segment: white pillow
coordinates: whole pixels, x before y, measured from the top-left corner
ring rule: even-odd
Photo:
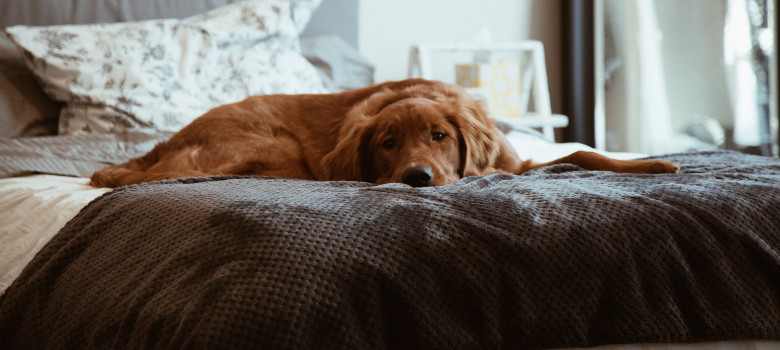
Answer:
[[[24,52],[26,62],[52,98],[67,103],[61,112],[59,130],[60,134],[95,133],[116,133],[131,128],[176,131],[215,106],[239,101],[250,95],[282,93],[286,94],[326,92],[322,82],[312,65],[301,55],[298,37],[321,0],[251,0],[222,7],[185,19],[169,19],[107,24],[50,26],[46,27],[14,26],[5,30]]]

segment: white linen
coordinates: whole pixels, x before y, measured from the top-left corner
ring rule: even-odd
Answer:
[[[646,154],[621,152],[612,152],[600,151],[581,143],[553,143],[544,139],[542,135],[537,135],[526,132],[512,131],[506,135],[510,143],[516,150],[521,159],[531,159],[535,162],[542,163],[554,160],[563,157],[580,150],[596,152],[617,159],[634,159],[646,157]]]
[[[72,218],[89,202],[110,190],[106,188],[98,189],[88,186],[89,179],[49,175],[35,175],[24,177],[0,179],[0,295],[7,288],[40,249]]]

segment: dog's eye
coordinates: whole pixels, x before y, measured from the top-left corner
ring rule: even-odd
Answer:
[[[433,131],[432,136],[433,141],[442,141],[446,136],[444,133],[440,132],[434,132]]]
[[[382,147],[386,149],[391,149],[395,147],[395,140],[393,139],[387,139],[382,143]]]

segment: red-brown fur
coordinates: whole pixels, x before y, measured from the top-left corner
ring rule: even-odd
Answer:
[[[471,98],[459,87],[435,81],[411,79],[332,94],[254,96],[237,103],[217,107],[200,117],[145,155],[122,164],[101,169],[93,174],[90,185],[98,187],[114,187],[156,180],[207,175],[263,175],[312,180],[349,180],[381,183],[402,182],[404,171],[412,166],[427,167],[433,177],[423,185],[446,185],[466,176],[506,173],[519,174],[531,169],[551,164],[572,163],[587,169],[632,173],[668,173],[678,171],[673,163],[657,160],[616,160],[591,152],[577,152],[558,160],[542,164],[519,160],[515,151],[478,102]]]

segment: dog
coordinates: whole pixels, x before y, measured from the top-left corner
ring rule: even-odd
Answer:
[[[90,184],[95,187],[117,187],[157,180],[214,175],[263,175],[286,178],[328,181],[339,180],[372,182],[377,184],[402,183],[415,187],[439,186],[453,183],[464,177],[499,173],[520,174],[532,169],[554,164],[571,163],[589,170],[653,174],[678,172],[678,167],[673,163],[661,160],[616,160],[593,152],[581,151],[547,163],[535,163],[530,160],[522,160],[479,102],[471,97],[460,87],[442,82],[416,79],[383,83],[359,89],[330,94],[279,95],[252,96],[240,102],[216,107],[198,118],[144,155],[121,164],[100,169],[92,175]]]

